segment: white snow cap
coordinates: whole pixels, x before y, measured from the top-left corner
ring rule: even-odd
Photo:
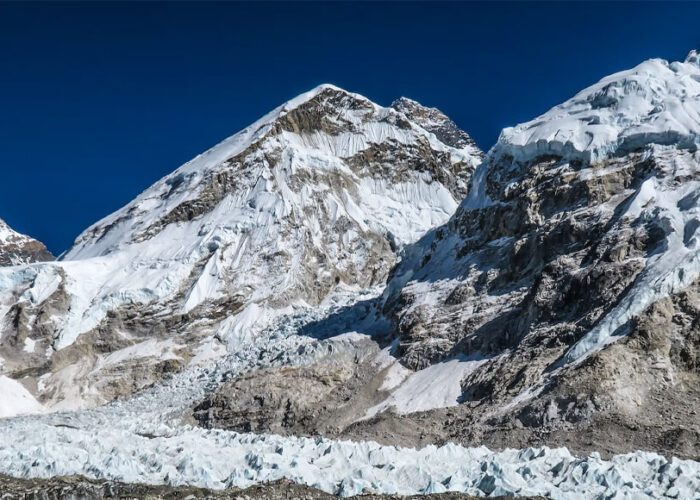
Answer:
[[[621,150],[632,150],[644,144],[695,144],[700,142],[700,60],[698,52],[693,49],[684,63],[652,58],[631,69],[610,75],[535,119],[517,126],[504,129],[493,152],[497,154],[507,154],[524,161],[543,154],[554,154],[568,158],[594,161]]]
[[[278,109],[282,112],[289,111],[309,101],[326,90],[333,90],[347,94],[359,99],[369,101],[369,99],[358,94],[350,92],[332,84],[327,83],[323,83],[307,92],[301,94],[296,97],[289,100]]]

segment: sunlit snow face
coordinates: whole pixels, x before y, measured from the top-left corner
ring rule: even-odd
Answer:
[[[700,67],[691,63],[670,63],[660,60],[649,60],[632,69],[609,76],[534,120],[503,131],[498,148],[506,152],[511,144],[519,159],[547,153],[574,155],[590,160],[602,157],[623,146],[629,151],[644,143],[668,144],[696,140],[700,132]]]

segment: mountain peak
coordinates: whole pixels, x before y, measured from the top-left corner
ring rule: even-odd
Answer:
[[[42,243],[28,236],[17,232],[10,227],[4,220],[0,219],[0,266],[9,266],[34,262],[54,260],[53,256]]]
[[[433,133],[442,142],[452,147],[468,150],[473,155],[479,159],[483,157],[483,153],[478,147],[473,139],[441,111],[437,108],[425,106],[414,100],[406,97],[400,97],[391,104],[391,108],[403,114],[409,119],[427,131]]]
[[[323,83],[289,100],[277,109],[282,112],[289,111],[298,107],[316,98],[321,95],[343,95],[366,101],[370,101],[366,97],[348,91],[332,84],[327,83]]]

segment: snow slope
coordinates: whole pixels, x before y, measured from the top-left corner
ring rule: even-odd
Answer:
[[[37,413],[43,410],[42,405],[33,397],[31,393],[18,382],[5,376],[0,376],[0,393],[2,396],[0,399],[0,418],[12,417],[19,415]]]

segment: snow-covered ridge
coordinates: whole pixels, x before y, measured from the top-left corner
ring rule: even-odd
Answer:
[[[645,144],[674,144],[684,147],[691,147],[699,142],[700,132],[700,68],[697,51],[692,51],[684,62],[670,62],[660,59],[650,59],[632,69],[616,73],[585,89],[572,98],[533,120],[504,130],[491,154],[498,156],[507,154],[526,161],[536,156],[552,154],[592,162],[623,149],[626,153]]]

